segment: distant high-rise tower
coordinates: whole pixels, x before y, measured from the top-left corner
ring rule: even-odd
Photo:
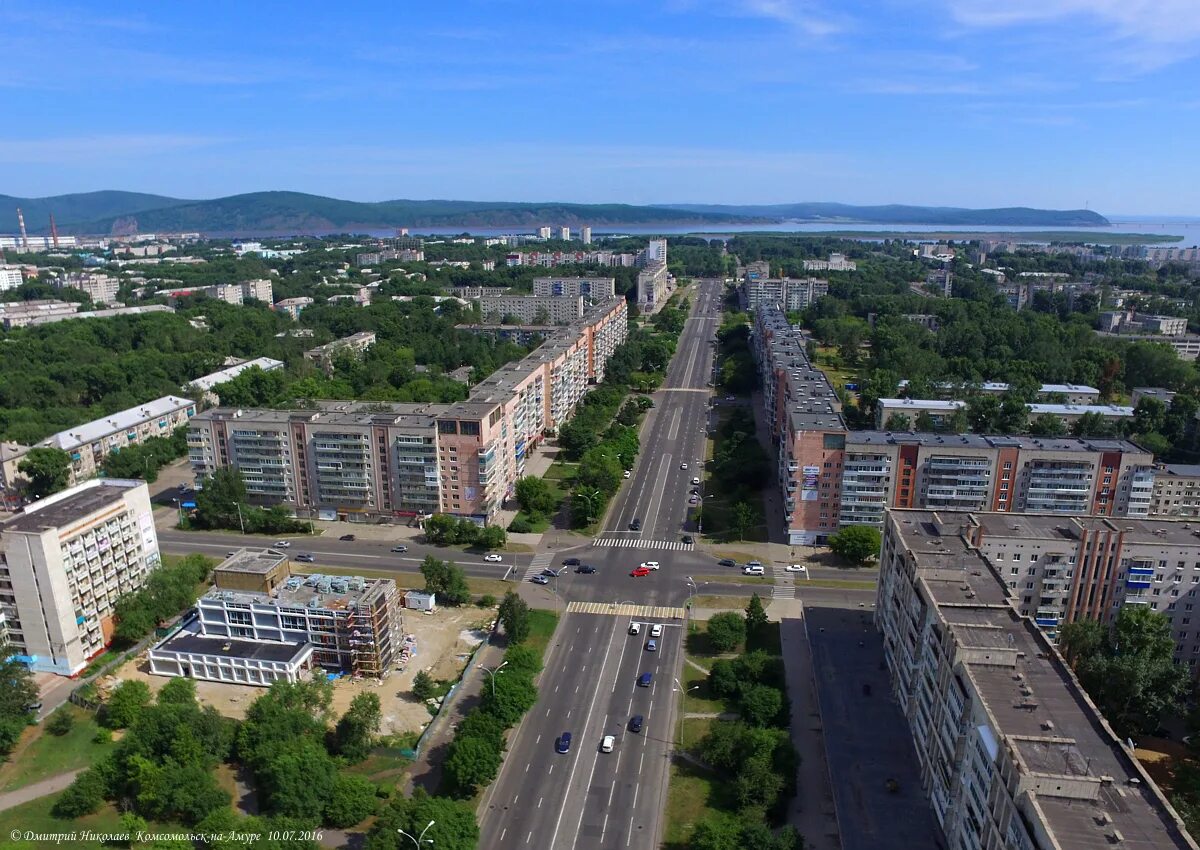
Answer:
[[[571,237],[571,228],[567,226],[560,227],[560,239],[563,241],[570,241]]]
[[[551,235],[551,226],[541,226],[538,230],[538,236],[543,239],[549,239]]]
[[[583,226],[581,229],[581,240],[583,244],[591,244],[592,240],[592,230],[590,226]]]

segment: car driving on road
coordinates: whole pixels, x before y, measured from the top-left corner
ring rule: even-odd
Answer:
[[[747,565],[743,570],[743,575],[754,576],[765,576],[765,568],[760,564],[758,565]]]
[[[549,583],[549,579],[543,575],[536,575],[531,578],[532,583],[533,582],[541,585],[545,585]]]
[[[562,564],[565,566],[577,566],[581,564],[581,559],[574,557],[570,557],[563,559]]]
[[[600,748],[602,753],[609,753],[613,752],[615,745],[615,737],[611,735],[607,735],[602,738]]]
[[[643,567],[638,567],[631,571],[630,576],[633,577],[644,577],[650,575],[651,570]]]
[[[641,527],[641,518],[635,518],[630,522],[629,526],[630,530],[636,531],[640,531]]]
[[[786,572],[807,572],[807,567],[802,564],[790,564],[785,567]]]
[[[640,733],[643,727],[644,719],[642,715],[634,715],[629,722],[629,731],[636,733]]]
[[[693,477],[691,481],[692,485],[699,485],[701,482],[699,477]]]
[[[555,746],[556,752],[563,754],[568,753],[570,749],[572,738],[571,732],[564,732],[556,739]]]
[[[295,559],[297,562],[306,563],[311,563],[315,562],[315,556],[311,554],[305,553],[301,553],[296,556]]]
[[[339,537],[339,541],[346,542],[353,542],[356,540],[356,536],[353,534],[344,534]]]
[[[645,650],[651,652],[655,652],[657,649],[657,639],[649,639],[646,643]]]
[[[639,567],[644,569],[651,570],[656,570],[660,569],[660,563],[656,561],[645,561],[640,564]]]
[[[484,562],[490,562],[497,563],[502,562],[502,556],[498,554],[492,553],[484,556]]]
[[[597,572],[597,570],[594,566],[586,564],[581,564],[575,568],[575,573],[580,574],[593,574]]]
[[[663,624],[657,623],[652,625],[650,635],[655,638],[661,637],[663,630]]]
[[[391,548],[390,551],[393,553],[405,553],[408,551],[408,547],[405,545],[398,545]]]
[[[718,566],[729,567],[736,567],[736,562],[732,559],[722,559],[718,561]]]
[[[282,540],[276,541],[273,545],[277,548],[289,548],[291,545],[291,541]]]

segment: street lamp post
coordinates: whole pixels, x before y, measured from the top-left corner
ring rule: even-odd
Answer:
[[[489,674],[490,679],[492,696],[495,696],[494,684],[495,682],[495,675],[500,672],[503,667],[507,665],[507,660],[496,667],[494,670],[481,665],[482,669]]]
[[[424,839],[425,833],[435,824],[435,820],[431,820],[420,833],[417,838],[398,827],[397,832],[413,841],[417,850],[421,850],[422,843],[426,843],[433,844],[433,839]]]
[[[700,685],[696,684],[686,688],[681,683],[679,679],[675,678],[673,680],[678,690],[682,691],[681,706],[682,716],[680,726],[680,746],[683,750],[686,746],[686,740],[684,732],[687,717],[686,706],[686,699],[689,692],[699,689]]]

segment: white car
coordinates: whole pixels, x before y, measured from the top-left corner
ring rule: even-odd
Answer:
[[[603,737],[600,747],[602,753],[612,753],[615,747],[615,736],[607,735]]]
[[[807,570],[806,566],[802,564],[791,564],[786,566],[785,571],[790,572],[806,572]]]
[[[765,576],[765,568],[761,565],[748,565],[743,570],[743,575],[754,576]]]
[[[641,625],[639,622],[635,622],[631,621],[629,627],[629,635],[638,635],[641,629]]]
[[[700,477],[693,477],[691,481],[692,485],[699,485],[701,482],[699,478]]]
[[[282,540],[280,541],[276,541],[273,545],[277,548],[288,548],[292,545],[290,541]]]
[[[683,470],[687,470],[688,468],[688,464],[686,463],[681,463],[680,465],[680,469]]]
[[[642,562],[639,566],[645,569],[656,570],[660,570],[660,563],[656,561],[648,561]]]
[[[650,635],[655,638],[661,637],[663,630],[663,625],[657,623],[652,625]]]
[[[623,474],[623,478],[628,480],[631,476],[631,471],[629,470],[624,470]]]
[[[502,562],[502,556],[498,554],[489,554],[484,557],[485,562],[492,562],[497,563]]]

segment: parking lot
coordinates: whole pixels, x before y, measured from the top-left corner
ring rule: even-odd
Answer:
[[[430,614],[405,610],[403,631],[416,637],[413,656],[403,671],[394,671],[384,680],[342,678],[335,681],[332,709],[337,716],[345,711],[356,694],[368,690],[377,693],[382,704],[382,735],[422,730],[431,718],[427,708],[411,697],[412,684],[417,672],[424,670],[438,680],[457,680],[471,653],[487,635],[476,627],[486,627],[494,617],[494,609],[464,608],[441,608]],[[202,704],[211,704],[223,715],[242,718],[251,702],[265,690],[260,687],[197,680],[197,694]],[[144,655],[117,669],[114,675],[117,680],[138,679],[145,681],[154,692],[161,688],[170,678],[151,674]]]
[[[805,610],[829,766],[843,850],[907,850],[938,847],[929,800],[922,789],[909,727],[891,693],[880,633],[873,627],[871,610],[819,607],[809,604]],[[892,781],[896,790],[888,791]]]

